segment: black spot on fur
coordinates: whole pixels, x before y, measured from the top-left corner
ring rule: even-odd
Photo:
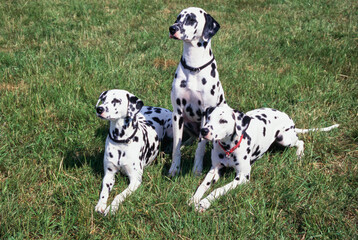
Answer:
[[[221,105],[221,103],[222,103],[224,98],[222,93],[219,98],[219,102],[218,102],[217,106]]]
[[[229,122],[228,121],[224,119],[220,119],[219,122],[220,124],[224,124]]]
[[[164,120],[160,119],[157,117],[153,117],[153,120],[162,126],[163,124],[164,126]]]
[[[249,116],[245,116],[242,121],[242,127],[244,127],[248,124],[250,123],[251,119]]]
[[[121,104],[122,100],[115,98],[110,102],[114,105],[115,107],[117,103]]]
[[[215,63],[212,63],[211,66],[211,68],[212,66],[211,75],[214,79],[216,75],[215,68],[216,70],[216,66]]]
[[[180,117],[179,120],[179,129],[182,129],[183,125],[183,119],[184,121],[183,117]]]
[[[182,80],[180,86],[181,88],[185,88],[187,85],[186,81],[184,80]]]
[[[202,79],[202,83],[204,86],[207,82],[205,78]]]
[[[179,107],[181,104],[181,102],[179,98],[176,99],[176,103]]]
[[[197,22],[196,18],[196,15],[193,13],[189,13],[191,14],[187,14],[184,20],[184,25],[195,26],[199,23]]]
[[[195,116],[195,115],[191,106],[190,105],[186,108],[186,112],[188,112],[190,116],[193,116],[191,117]]]
[[[254,156],[256,157],[260,155],[260,149],[259,151],[260,147],[261,146],[257,146],[257,147],[252,155],[253,156]]]
[[[263,118],[259,115],[254,116],[261,121],[265,122],[264,123],[264,124],[268,124],[267,123],[266,119]]]

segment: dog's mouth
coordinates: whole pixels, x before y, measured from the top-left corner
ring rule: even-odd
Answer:
[[[102,116],[102,114],[97,114],[97,116],[101,119],[107,120],[107,118]]]
[[[176,34],[176,32],[173,36],[173,34],[169,34],[169,38],[177,40],[181,40],[176,36],[175,37]]]

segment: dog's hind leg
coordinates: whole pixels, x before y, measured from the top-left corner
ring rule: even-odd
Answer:
[[[287,131],[281,131],[278,135],[277,133],[276,141],[281,145],[287,147],[297,147],[297,149],[296,154],[299,159],[304,156],[304,142],[301,140],[299,140],[297,135],[295,131],[295,129],[290,129]]]

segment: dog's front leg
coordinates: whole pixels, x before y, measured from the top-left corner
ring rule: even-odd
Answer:
[[[227,192],[231,190],[236,188],[239,185],[247,182],[249,180],[243,176],[248,176],[250,175],[241,174],[241,173],[236,175],[235,179],[231,182],[222,187],[218,188],[214,190],[205,198],[200,201],[196,206],[196,210],[200,212],[203,212],[208,209],[213,201],[221,196],[225,195]]]
[[[180,148],[182,140],[182,137],[184,125],[184,119],[182,114],[182,110],[177,106],[174,105],[173,114],[172,113],[173,131],[173,144],[172,163],[169,172],[169,176],[174,176],[179,172],[180,168],[181,155]]]
[[[104,213],[105,210],[107,205],[107,201],[109,196],[109,194],[113,187],[115,182],[115,175],[117,171],[115,167],[110,167],[112,168],[106,167],[105,170],[105,174],[102,183],[102,187],[99,200],[94,210],[100,213]]]
[[[201,139],[198,144],[195,155],[193,170],[193,174],[195,175],[199,175],[202,173],[203,167],[203,160],[205,153],[206,142],[207,144],[208,140],[204,139]]]
[[[107,207],[104,213],[106,216],[110,211],[112,215],[113,214],[118,210],[119,204],[121,204],[125,199],[127,197],[132,194],[135,190],[137,190],[140,185],[142,181],[142,174],[132,169],[128,170],[130,171],[126,171],[129,178],[130,183],[128,187],[122,192],[115,197],[110,206]]]
[[[195,193],[189,201],[189,205],[193,204],[197,205],[202,197],[205,193],[211,186],[213,184],[218,181],[219,177],[220,179],[219,170],[223,167],[220,165],[215,166],[217,167],[212,167],[201,184],[198,188]]]

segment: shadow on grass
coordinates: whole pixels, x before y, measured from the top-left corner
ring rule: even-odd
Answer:
[[[176,177],[178,176],[183,177],[189,174],[193,175],[192,169],[194,165],[195,151],[198,143],[196,139],[192,144],[188,146],[184,146],[181,150],[181,158],[180,171],[177,175]],[[205,153],[203,160],[203,169],[202,173],[205,174],[210,170],[211,166],[211,147],[212,149],[211,143],[208,143],[206,148]],[[168,159],[164,165],[162,171],[162,175],[165,176],[170,177],[168,173],[171,166],[172,160],[172,150],[170,150]],[[183,138],[183,142],[185,142],[189,137],[188,135],[184,134]]]
[[[182,157],[181,168],[180,172],[177,176],[184,176],[188,174],[193,174],[192,170],[194,163],[195,151],[197,144],[198,143],[193,143],[191,147],[195,148],[194,149],[193,151],[187,150],[186,152],[185,146],[182,152]],[[207,144],[207,145],[203,161],[203,168],[202,175],[206,175],[211,168],[211,155],[212,145],[211,143]],[[265,154],[267,154],[282,153],[286,149],[289,147],[285,147],[275,142],[274,142]],[[220,176],[223,177],[230,174],[234,171],[234,168],[230,167],[223,167],[219,172]],[[171,164],[171,161],[164,164],[166,165],[163,167],[162,174],[168,176],[168,172],[170,168]]]
[[[86,148],[80,143],[76,143],[72,150],[66,152],[64,158],[63,162],[63,166],[65,169],[72,168],[80,168],[86,165],[90,166],[95,174],[103,176],[104,175],[103,170],[103,164],[104,148],[103,148],[108,131],[108,127],[99,127],[95,132],[95,137],[103,140],[103,146],[101,146],[95,150]]]

